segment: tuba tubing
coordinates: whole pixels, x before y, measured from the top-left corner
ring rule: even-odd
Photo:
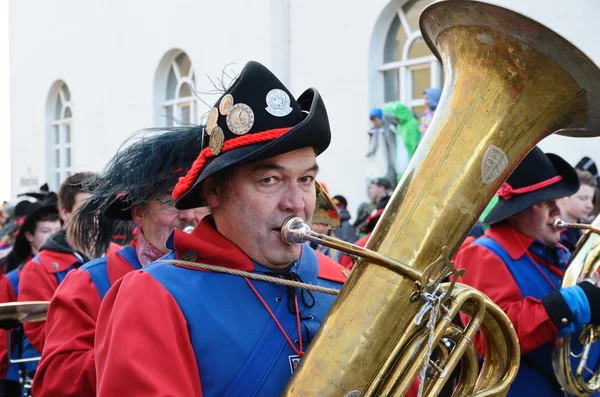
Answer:
[[[575,355],[572,350],[571,344],[573,335],[568,335],[561,339],[557,339],[552,358],[552,365],[558,381],[565,392],[570,395],[579,397],[590,396],[600,391],[600,363],[596,363],[592,376],[586,380],[584,375],[591,375],[587,372],[588,354],[592,345],[600,339],[600,326],[586,325],[579,334],[579,339],[583,346],[583,350],[576,369],[572,365],[572,359]],[[571,257],[561,287],[569,287],[586,280],[594,282],[598,279],[598,271],[600,267],[600,215],[594,219],[591,225],[576,223],[568,223],[557,219],[554,225],[557,230],[567,227],[588,230],[580,239]]]
[[[444,66],[445,80],[443,94],[432,122],[367,244],[366,248],[405,264],[424,275],[423,281],[445,277],[449,268],[437,262],[447,246],[445,257],[452,258],[476,220],[502,183],[537,142],[554,131],[569,136],[597,136],[600,129],[600,92],[596,89],[600,71],[593,61],[558,34],[531,19],[501,7],[477,1],[448,0],[434,3],[424,10],[420,19],[420,28],[426,42]],[[397,381],[404,385],[413,380],[408,378],[414,373],[409,359],[400,364],[392,355],[409,358],[415,343],[398,344],[411,328],[416,317],[428,303],[413,296],[422,297],[431,292],[429,284],[419,283],[388,267],[381,266],[368,259],[359,259],[282,395],[289,396],[377,396],[392,376],[407,376]],[[464,389],[465,395],[499,395],[506,392],[519,361],[505,362],[506,357],[513,357],[516,352],[512,351],[504,357],[488,356],[473,390]],[[506,336],[514,338],[514,330],[509,327],[499,329],[490,325],[488,329],[500,335],[486,335],[487,340],[501,340]],[[497,370],[502,380],[508,374],[507,382],[497,386],[496,377],[485,378]],[[506,324],[506,315],[497,313],[500,324]],[[404,386],[392,393],[402,394]]]

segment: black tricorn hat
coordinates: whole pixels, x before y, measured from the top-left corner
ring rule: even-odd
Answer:
[[[497,203],[484,220],[484,224],[494,224],[502,221],[536,204],[572,195],[579,190],[579,179],[573,167],[557,155],[549,153],[543,153],[541,149],[536,146],[527,155],[517,167],[497,192],[499,199]]]
[[[313,147],[317,155],[323,152],[329,145],[331,138],[329,123],[325,106],[317,90],[313,88],[308,89],[296,100],[272,72],[259,63],[251,61],[244,68],[232,85],[219,99],[209,113],[205,128],[207,147],[201,148],[199,155],[187,175],[181,179],[173,192],[173,198],[177,199],[176,205],[177,209],[186,209],[200,206],[203,202],[201,187],[205,179],[224,169],[269,158],[301,148]]]

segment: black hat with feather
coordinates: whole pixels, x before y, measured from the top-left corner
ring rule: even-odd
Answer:
[[[187,209],[197,207],[204,203],[201,186],[205,179],[223,170],[277,156],[284,153],[308,147],[312,147],[318,156],[330,145],[331,136],[328,118],[324,103],[317,90],[313,88],[308,89],[296,99],[276,76],[260,63],[251,61],[247,63],[241,73],[215,104],[211,110],[206,122],[205,134],[208,145],[196,146],[196,160],[185,177],[181,179],[173,191],[173,197],[177,199],[176,208]]]

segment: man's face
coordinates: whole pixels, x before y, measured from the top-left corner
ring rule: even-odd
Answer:
[[[281,226],[286,219],[292,216],[298,216],[310,224],[315,207],[316,200],[315,179],[318,169],[313,148],[302,148],[265,160],[241,166],[235,169],[228,183],[219,185],[213,178],[204,182],[203,191],[212,212],[218,231],[241,249],[249,257],[264,266],[278,270],[284,269],[300,256],[301,244],[286,245],[280,237]]]
[[[566,217],[574,221],[578,221],[590,216],[593,210],[594,206],[593,204],[594,190],[591,186],[582,184],[578,192],[571,196],[561,199],[559,203],[561,210]]]
[[[158,250],[165,254],[169,252],[166,246],[167,239],[175,228],[183,230],[186,226],[196,226],[195,212],[193,209],[181,210],[177,210],[171,202],[169,198],[165,197],[165,200],[158,200],[152,201],[142,206],[135,206],[132,210],[133,219],[147,241]]]
[[[375,200],[377,199],[385,193],[385,188],[374,183],[371,183],[368,188],[368,195],[371,200]]]
[[[536,239],[548,246],[554,246],[560,239],[560,231],[556,230],[553,225],[556,219],[560,218],[560,210],[555,199],[538,204],[534,205],[515,215],[510,218],[511,224],[520,232],[525,235]]]
[[[25,238],[29,241],[33,254],[36,255],[39,251],[39,249],[49,236],[61,230],[61,223],[58,219],[54,221],[40,221],[36,223],[36,227],[33,234],[26,232]]]
[[[85,201],[91,197],[91,193],[78,192],[80,193],[76,193],[73,206],[70,212],[67,212],[65,208],[59,208],[59,212],[60,216],[64,223],[63,228],[67,228],[72,215],[85,203]]]
[[[369,118],[370,119],[372,123],[375,128],[379,128],[384,125],[384,121],[381,118],[373,116]]]
[[[311,230],[317,233],[319,233],[325,235],[329,235],[330,230],[327,226],[320,223],[312,223],[311,226]]]

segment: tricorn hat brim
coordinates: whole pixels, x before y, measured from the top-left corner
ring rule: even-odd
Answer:
[[[575,170],[564,160],[560,157],[550,153],[546,154],[556,171],[562,178],[559,182],[525,194],[515,195],[509,201],[499,197],[498,202],[482,222],[487,225],[491,225],[502,221],[536,204],[551,200],[569,196],[575,194],[579,189],[579,179]]]
[[[207,178],[224,169],[254,162],[274,157],[291,151],[308,147],[312,147],[317,155],[323,152],[330,144],[331,136],[326,108],[320,95],[316,89],[312,88],[307,90],[298,98],[297,102],[306,117],[281,136],[269,142],[254,144],[230,150],[208,160],[192,187],[183,194],[176,202],[176,208],[181,210],[198,207],[206,204],[202,195],[202,184]]]

